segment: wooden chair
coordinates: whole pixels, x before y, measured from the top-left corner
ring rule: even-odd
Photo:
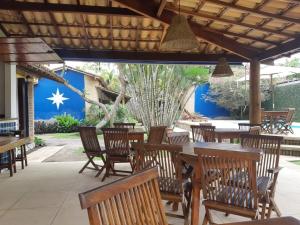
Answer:
[[[161,144],[163,142],[166,128],[168,127],[166,126],[152,126],[154,127],[150,127],[149,135],[148,137],[148,141],[146,142],[153,144]]]
[[[106,172],[102,180],[103,182],[110,174],[110,170],[112,170],[114,176],[115,175],[122,176],[125,174],[132,173],[134,168],[131,155],[130,152],[129,140],[128,135],[128,128],[102,128],[102,129],[104,140],[106,151]],[[132,169],[131,171],[125,170],[116,170],[113,166],[117,163],[130,163]]]
[[[234,214],[252,219],[256,219],[258,214],[258,198],[256,182],[256,162],[257,158],[255,155],[247,154],[243,152],[233,152],[217,150],[203,150],[205,149],[198,150],[195,147],[195,151],[198,155],[198,161],[201,171],[201,184],[203,192],[204,204],[206,212],[203,224],[213,224],[210,210],[214,210],[224,212],[227,214]],[[243,171],[243,177],[238,175]]]
[[[19,146],[21,147],[16,149],[16,154],[15,161],[17,162],[21,162],[21,168],[24,169],[26,165],[27,166],[28,166],[27,155],[26,149],[26,145],[21,145],[23,146]],[[22,130],[17,130],[13,131],[13,136],[22,138],[23,136],[24,138],[24,131]]]
[[[252,126],[251,128],[250,126],[249,133],[249,134],[258,135],[262,134],[261,133],[261,127],[259,126]]]
[[[169,213],[166,215],[177,217],[184,219],[186,225],[188,222],[189,211],[191,202],[191,184],[187,182],[184,182],[182,174],[182,164],[180,160],[179,153],[182,152],[182,147],[178,145],[162,144],[156,144],[134,143],[133,147],[137,153],[138,157],[137,164],[137,171],[139,171],[153,167],[158,167],[159,175],[158,182],[159,180],[159,188],[163,199],[173,203],[173,210],[176,211],[179,203],[181,203],[182,207],[183,215]]]
[[[190,142],[189,133],[190,132],[170,132],[168,133],[167,134],[168,141],[170,144],[181,145],[186,144]]]
[[[203,142],[205,141],[203,135],[205,130],[206,131],[213,131],[215,130],[215,126],[207,125],[191,125],[192,132],[193,142]]]
[[[300,220],[296,219],[298,218],[290,217],[283,217],[279,218],[275,218],[263,220],[255,221],[245,221],[243,222],[227,223],[223,225],[300,225]]]
[[[79,197],[82,209],[87,209],[90,225],[159,225],[168,225],[161,199],[161,198],[158,186],[158,173],[156,168],[153,168],[116,181],[110,184],[79,194]]]
[[[79,131],[84,151],[88,159],[86,163],[78,173],[82,173],[86,168],[91,169],[98,171],[95,177],[97,177],[101,174],[105,167],[106,161],[105,157],[104,156],[107,152],[101,149],[101,148],[98,140],[96,131],[96,127],[79,127]],[[93,160],[97,157],[98,157],[103,161],[103,165],[96,164]],[[90,163],[93,167],[87,167]]]
[[[135,123],[115,123],[113,124],[115,128],[125,128],[134,129],[135,127]]]
[[[251,127],[258,127],[256,126],[261,127],[261,124],[247,123],[238,123],[239,129],[240,130],[250,131]]]
[[[292,124],[295,112],[295,108],[288,108],[288,112],[287,117],[278,121],[276,125],[277,131],[276,133],[286,133],[286,134],[290,132],[290,133],[294,134],[294,132],[292,128]]]
[[[241,137],[241,144],[248,147],[257,148],[263,150],[263,154],[260,161],[257,165],[257,184],[258,190],[264,190],[267,186],[267,192],[260,198],[260,202],[262,206],[262,218],[265,218],[266,212],[267,209],[267,218],[270,218],[273,209],[279,217],[281,215],[280,211],[275,202],[275,193],[276,185],[280,169],[279,165],[280,151],[280,147],[283,137],[277,136],[264,135],[260,135],[242,134]]]

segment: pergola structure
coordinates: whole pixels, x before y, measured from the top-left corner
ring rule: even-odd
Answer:
[[[260,84],[259,73],[260,63],[272,63],[273,60],[283,56],[287,56],[300,50],[300,0],[181,0],[181,13],[187,16],[189,23],[199,42],[199,48],[191,52],[161,52],[160,46],[173,16],[178,13],[178,0],[21,0],[2,0],[0,6],[0,27],[5,37],[16,38],[39,38],[50,47],[46,54],[54,54],[54,61],[65,60],[72,60],[134,62],[185,63],[215,63],[219,58],[224,56],[231,63],[250,62],[250,121],[255,124],[260,122]],[[14,54],[18,56],[19,51],[16,45],[11,44],[14,51],[0,51],[0,55],[8,62],[27,63],[38,63],[25,56],[32,54],[29,47],[26,52],[22,51],[22,57],[10,57]],[[5,54],[10,56],[5,58]]]

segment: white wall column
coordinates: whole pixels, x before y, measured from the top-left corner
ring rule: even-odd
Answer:
[[[4,66],[5,84],[5,117],[8,118],[18,118],[17,101],[17,84],[16,69],[16,65],[9,64],[5,64]]]

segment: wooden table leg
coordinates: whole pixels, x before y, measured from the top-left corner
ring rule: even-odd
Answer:
[[[14,176],[13,175],[13,158],[12,153],[13,155],[12,150],[9,150],[8,153],[8,168],[10,172],[10,177]]]
[[[222,143],[222,137],[223,136],[219,135],[217,136],[218,142],[218,143]]]
[[[199,225],[200,215],[200,188],[201,190],[200,183],[200,169],[198,165],[197,164],[194,168],[194,176],[192,193],[192,197],[191,214],[191,225]]]

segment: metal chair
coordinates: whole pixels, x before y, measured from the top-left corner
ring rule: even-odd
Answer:
[[[105,157],[106,151],[101,149],[97,136],[96,127],[79,127],[79,131],[84,150],[84,152],[89,160],[86,163],[78,173],[82,173],[86,168],[91,169],[98,171],[95,177],[97,177],[101,174],[105,167],[106,161]],[[93,160],[97,157],[98,157],[103,161],[103,165],[96,164]],[[89,167],[87,166],[91,163],[93,167]]]
[[[148,225],[168,225],[163,206],[161,200],[161,196],[158,187],[158,172],[156,167],[148,170],[140,172],[128,177],[116,181],[110,184],[79,194],[79,197],[82,209],[87,209],[90,225]]]

